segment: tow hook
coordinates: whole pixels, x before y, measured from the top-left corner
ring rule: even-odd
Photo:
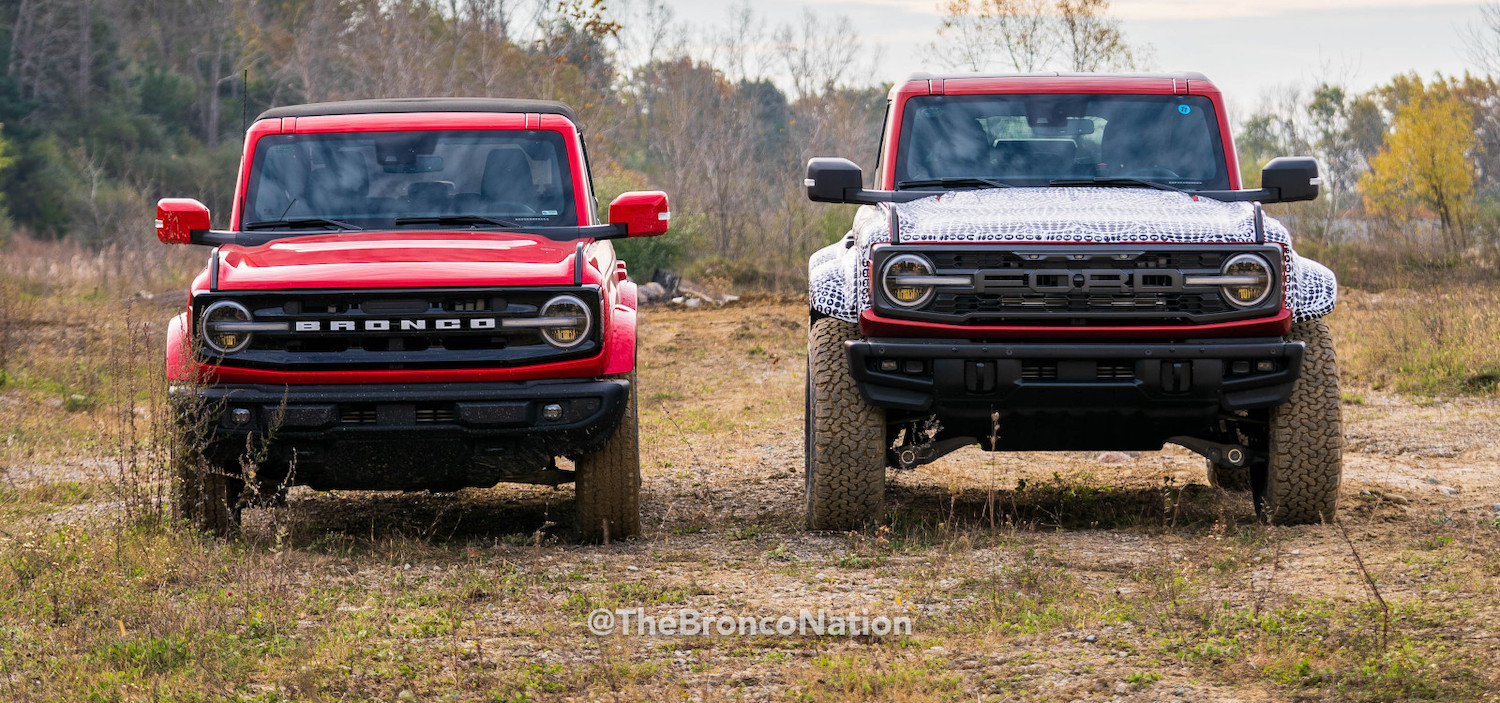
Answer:
[[[902,470],[909,470],[932,462],[956,450],[976,443],[977,439],[969,437],[958,437],[936,441],[930,441],[919,444],[902,444],[888,451],[887,458],[889,465]]]
[[[1248,466],[1254,457],[1252,451],[1243,445],[1235,444],[1218,443],[1191,437],[1174,437],[1167,440],[1201,455],[1217,464],[1238,468]]]

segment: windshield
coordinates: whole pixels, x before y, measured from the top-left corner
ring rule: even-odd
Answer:
[[[939,179],[988,179],[1010,185],[1047,186],[1053,181],[1103,178],[1140,179],[1184,189],[1229,189],[1229,182],[1219,129],[1211,101],[1202,96],[1168,95],[1086,95],[1018,94],[1006,95],[914,97],[906,103],[896,167],[897,188],[939,187]]]
[[[566,147],[561,133],[546,131],[484,131],[474,130],[295,134],[267,136],[257,142],[241,227],[277,229],[329,228],[347,225],[364,229],[444,226],[493,226],[496,222],[523,227],[578,225]],[[467,223],[454,216],[475,216]]]

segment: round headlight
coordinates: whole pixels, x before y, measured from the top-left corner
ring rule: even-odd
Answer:
[[[221,327],[221,323],[248,323],[252,321],[252,316],[248,309],[238,303],[231,301],[218,301],[209,306],[200,318],[201,337],[206,346],[219,354],[227,354],[239,351],[248,346],[252,335],[248,330],[226,330]]]
[[[1272,277],[1269,265],[1263,257],[1255,254],[1243,253],[1229,258],[1221,268],[1221,273],[1225,278],[1222,288],[1224,296],[1231,304],[1241,307],[1253,307],[1265,301],[1272,291]]]
[[[893,257],[885,262],[881,278],[884,291],[888,299],[895,304],[903,307],[914,308],[924,305],[932,298],[935,288],[923,279],[931,279],[935,271],[933,264],[925,257],[914,254],[902,254]]]
[[[547,323],[540,328],[541,335],[550,344],[558,348],[567,349],[575,347],[586,341],[591,330],[592,318],[588,306],[580,299],[571,295],[561,295],[553,298],[543,305],[540,311],[540,322]]]

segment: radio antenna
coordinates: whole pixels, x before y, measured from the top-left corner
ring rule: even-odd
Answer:
[[[248,124],[248,68],[243,69],[241,86],[242,100],[242,145],[247,138]]]

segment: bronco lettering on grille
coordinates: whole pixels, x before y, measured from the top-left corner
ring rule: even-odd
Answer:
[[[429,319],[407,319],[397,320],[371,319],[364,320],[362,324],[352,320],[335,320],[325,323],[321,321],[296,321],[292,330],[299,333],[314,332],[385,332],[397,329],[404,331],[427,331]],[[440,330],[492,330],[498,327],[497,318],[445,319],[433,319],[433,329]]]
[[[1040,293],[1104,292],[1173,292],[1182,290],[1182,272],[1174,270],[1159,270],[1141,271],[1101,269],[1043,269],[1034,271],[1016,270],[980,272],[975,288],[982,293],[999,293],[1011,291],[1030,291]]]

